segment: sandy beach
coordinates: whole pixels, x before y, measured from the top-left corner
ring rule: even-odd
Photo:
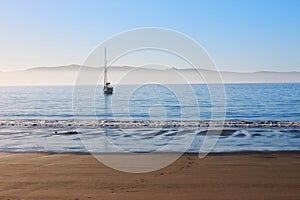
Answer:
[[[0,168],[1,172],[0,185],[0,199],[10,200],[21,199],[70,199],[74,200],[95,199],[189,199],[300,199],[300,153],[278,152],[280,153],[245,153],[223,154],[211,154],[202,160],[195,154],[186,154],[169,166],[161,170],[149,173],[137,174],[123,173],[107,167],[88,154],[58,154],[36,153],[0,153]]]

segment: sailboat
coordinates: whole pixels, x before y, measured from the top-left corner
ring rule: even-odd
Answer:
[[[106,51],[106,47],[104,52],[105,54],[105,59],[104,74],[104,83],[103,92],[105,95],[109,95],[113,94],[113,88],[114,87],[110,86],[110,82],[107,81],[107,67],[108,69],[107,64]]]

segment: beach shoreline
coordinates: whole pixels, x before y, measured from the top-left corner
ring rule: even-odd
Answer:
[[[0,168],[1,172],[0,199],[76,199],[80,200],[87,199],[208,199],[300,199],[300,152],[239,152],[235,153],[212,153],[200,160],[197,154],[185,154],[169,166],[155,172],[137,174],[121,172],[110,168],[101,163],[91,155],[83,153],[0,153]],[[119,156],[123,154],[105,154],[109,156]]]

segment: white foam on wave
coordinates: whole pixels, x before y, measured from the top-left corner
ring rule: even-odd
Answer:
[[[215,121],[108,121],[104,120],[100,121],[88,121],[66,120],[0,120],[0,126],[17,126],[36,127],[34,126],[43,127],[72,127],[87,126],[94,127],[92,126],[99,127],[300,127],[300,122],[278,121],[265,121],[257,122],[235,121],[227,121],[223,122]]]

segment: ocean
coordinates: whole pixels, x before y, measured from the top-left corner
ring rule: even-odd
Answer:
[[[290,151],[300,151],[300,83],[275,84],[225,84],[223,88],[218,86],[210,88],[205,85],[164,85],[152,84],[140,86],[134,85],[124,85],[116,86],[112,96],[104,96],[101,87],[85,86],[35,86],[29,87],[22,86],[0,87],[0,152],[54,152],[58,153],[73,152],[187,152],[195,153],[206,152]]]

